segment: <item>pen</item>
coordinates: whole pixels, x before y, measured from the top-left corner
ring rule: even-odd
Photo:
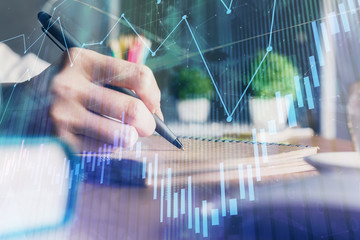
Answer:
[[[42,29],[47,36],[63,51],[65,51],[70,48],[77,47],[82,48],[82,44],[73,37],[67,31],[60,27],[57,23],[52,20],[52,16],[44,12],[38,12],[38,19],[42,25]],[[156,114],[152,114],[156,123],[156,127],[155,131],[160,135],[179,149],[185,150],[181,142],[176,136],[165,124]],[[105,87],[115,90],[136,98],[140,99],[134,92],[128,89],[124,88],[107,85]],[[65,49],[60,46],[61,44]]]

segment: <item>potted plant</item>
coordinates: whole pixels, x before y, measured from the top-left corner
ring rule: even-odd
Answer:
[[[289,58],[277,53],[270,52],[251,83],[251,88],[252,96],[249,102],[249,107],[250,113],[254,127],[260,129],[262,128],[267,129],[269,120],[275,120],[277,130],[282,130],[287,127],[288,107],[289,105],[286,101],[285,95],[292,94],[294,99],[296,98],[296,92],[293,78],[299,75],[297,67],[293,64]],[[253,73],[257,69],[265,54],[262,50],[255,57],[251,67]],[[282,109],[278,110],[276,96],[276,92],[280,92],[281,96]],[[283,114],[279,114],[278,111],[282,111]],[[251,79],[252,75],[247,78]],[[278,118],[282,115],[282,119]]]
[[[171,87],[173,93],[177,100],[177,109],[180,120],[184,122],[198,122],[202,123],[207,121],[210,111],[210,103],[209,99],[213,92],[214,88],[209,77],[205,72],[198,68],[189,68],[185,67],[187,68],[182,68],[177,72],[175,77],[172,82]]]

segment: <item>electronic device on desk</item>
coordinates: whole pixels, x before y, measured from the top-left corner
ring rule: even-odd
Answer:
[[[20,237],[21,238],[36,237],[41,232],[52,230],[63,226],[71,220],[74,210],[76,199],[78,184],[82,177],[80,162],[76,156],[72,155],[68,148],[64,145],[56,140],[48,138],[0,138],[0,154],[1,158],[0,165],[0,211],[3,217],[0,218],[0,238]]]

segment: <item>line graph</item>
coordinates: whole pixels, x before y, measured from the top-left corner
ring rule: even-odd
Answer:
[[[230,1],[229,5],[226,4],[224,0],[220,0],[221,4],[225,7],[226,11],[226,14],[230,14],[232,12],[231,7],[232,9],[233,0]],[[156,0],[156,4],[161,4],[162,0]]]
[[[220,0],[222,4],[223,4],[227,11],[225,12],[228,14],[232,13],[231,12],[231,8],[233,3],[233,0],[231,0],[229,5],[225,5],[227,4],[223,1],[225,0]]]
[[[166,37],[154,51],[151,48],[126,17],[124,13],[120,16],[110,30],[101,41],[90,43],[83,43],[81,49],[91,46],[101,45],[105,42],[112,32],[120,22],[123,19],[126,23],[132,30],[142,42],[146,48],[150,51],[152,57],[155,57],[158,51],[162,48],[165,43],[184,21],[187,28],[190,33],[193,40],[200,55],[202,61],[204,65],[209,76],[226,114],[227,115],[226,120],[228,122],[232,122],[234,114],[252,83],[254,79],[268,55],[272,50],[272,37],[277,0],[274,0],[268,45],[266,53],[257,68],[242,94],[233,109],[228,108],[225,103],[222,95],[206,60],[203,54],[202,50],[200,46],[189,22],[186,14],[181,19]],[[0,42],[0,43],[4,43],[18,38],[22,38],[24,42],[24,54],[39,41],[42,39],[42,43],[44,40],[47,32],[54,24],[58,22],[63,33],[63,30],[60,16],[45,31],[31,44],[27,48],[25,35],[23,34],[10,38]],[[77,57],[81,51],[79,51],[77,55],[72,58],[69,52],[64,34],[62,35],[66,46],[67,53],[71,66],[73,66],[75,62]],[[53,9],[53,14],[57,8],[68,0],[65,0]],[[39,52],[42,50],[40,48]]]
[[[25,55],[29,50],[29,49],[33,47],[45,34],[43,33],[31,44],[27,47],[25,34],[20,34],[18,35],[2,41],[0,41],[0,43],[10,42],[8,41],[14,40],[20,38],[24,39],[23,40],[24,52]],[[65,0],[63,1],[55,7],[54,7],[51,15],[52,17],[56,10],[58,8],[66,2],[69,0]],[[51,28],[52,25],[48,27]],[[58,20],[60,20],[59,18]]]
[[[24,52],[24,54],[26,54],[28,50],[32,47],[42,38],[41,44],[37,55],[37,59],[36,60],[32,66],[32,69],[34,70],[39,58],[39,55],[42,49],[43,44],[45,39],[45,33],[43,33],[31,44],[27,48],[26,45],[26,39],[25,34],[21,34],[11,38],[1,41],[0,42],[0,43],[4,43],[13,40],[20,38],[24,39],[23,40]],[[5,115],[9,105],[12,99],[17,83],[15,83],[12,88],[11,93],[7,102],[0,120],[0,126],[3,121]],[[19,79],[19,80],[23,78],[25,76],[27,76],[28,82],[29,80],[30,82],[33,71],[31,71],[30,68],[27,68],[20,78]],[[51,16],[55,13],[56,9],[69,0],[64,0],[61,2],[55,7],[53,9]],[[48,26],[50,27],[46,30],[47,33],[47,30],[52,26]]]

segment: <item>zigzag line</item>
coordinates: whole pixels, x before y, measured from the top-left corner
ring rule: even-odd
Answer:
[[[21,34],[11,38],[1,41],[0,42],[0,43],[4,43],[18,38],[23,38],[24,54],[26,54],[30,48],[34,46],[44,35],[44,33],[43,33],[28,47],[26,47],[26,41],[25,34]],[[64,1],[60,3],[60,4],[53,8],[53,11],[51,15],[52,17],[57,8],[61,6],[63,4],[69,0],[64,0]],[[50,28],[52,25],[48,27]]]
[[[225,8],[227,10],[226,13],[229,14],[233,11],[231,9],[233,2],[233,0],[231,0],[229,5],[225,5],[227,4],[223,1],[225,0],[220,0],[222,4]],[[156,4],[160,4],[161,2],[161,0],[156,0]]]
[[[129,26],[143,43],[148,50],[150,51],[152,56],[156,56],[156,54],[159,50],[174,32],[178,28],[180,24],[184,21],[194,41],[202,60],[214,86],[217,94],[223,106],[227,116],[227,121],[230,122],[232,121],[232,117],[246,93],[251,84],[263,63],[269,54],[272,50],[272,39],[273,27],[274,23],[275,11],[277,0],[274,0],[274,4],[272,16],[271,27],[269,42],[266,53],[252,77],[242,94],[235,107],[230,113],[229,109],[225,105],[223,98],[216,83],[208,65],[197,40],[187,19],[187,17],[185,14],[182,18],[174,28],[155,50],[152,50],[141,36],[127,19],[124,14],[121,15],[111,29],[101,41],[92,43],[83,43],[82,48],[89,46],[102,45],[109,36],[119,22],[123,19]],[[23,34],[17,36],[0,42],[1,43],[9,41],[17,38],[22,37],[24,41],[24,54],[38,41],[43,37],[45,38],[45,34],[56,22],[59,22],[68,56],[71,66],[73,66],[78,55],[77,55],[72,59],[69,52],[61,23],[60,17],[58,17],[54,23],[46,29],[45,33],[42,34],[26,49],[25,35]],[[53,13],[55,12],[56,8],[68,0],[64,0],[61,4],[54,8]]]

